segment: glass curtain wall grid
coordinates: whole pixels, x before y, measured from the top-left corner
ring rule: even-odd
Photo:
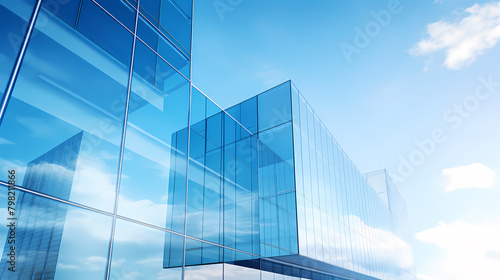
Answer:
[[[3,111],[0,115],[0,201],[15,203],[15,273],[9,260],[11,233],[7,227],[0,228],[0,240],[5,240],[0,265],[0,279],[201,279],[319,279],[330,280],[353,279],[414,279],[404,201],[387,176],[362,175],[351,162],[290,80],[224,111],[190,82],[193,2],[185,0],[0,0],[0,81]],[[370,184],[379,182],[386,194],[386,201]],[[9,182],[15,183],[15,190],[9,192]]]

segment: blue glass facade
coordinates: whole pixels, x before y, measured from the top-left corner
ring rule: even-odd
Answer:
[[[190,82],[192,17],[193,3],[189,0],[0,0],[0,37],[0,89],[2,99],[0,117],[0,206],[7,213],[9,170],[15,171],[15,249],[16,255],[15,268],[9,261],[11,231],[6,227],[0,227],[0,242],[5,241],[0,263],[1,279],[371,279],[415,279],[404,202],[388,178],[377,173],[360,174],[290,80],[224,111]]]

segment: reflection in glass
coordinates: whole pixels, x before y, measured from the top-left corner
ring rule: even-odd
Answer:
[[[2,1],[0,4],[0,27],[0,38],[4,38],[4,43],[0,44],[0,103],[3,98],[4,92],[6,88],[17,57],[21,47],[26,31],[28,24],[26,20],[29,19],[34,8],[35,2],[34,0],[21,0],[19,1]]]
[[[171,72],[171,76],[165,80],[164,87],[170,89],[165,93],[157,88],[138,75],[133,76],[131,98],[129,105],[128,121],[124,155],[122,166],[122,175],[118,208],[118,214],[127,217],[183,233],[184,227],[185,196],[187,167],[186,163],[187,153],[187,133],[189,98],[189,82],[175,72]]]
[[[41,279],[42,275],[46,278],[65,279],[101,279],[105,272],[111,225],[111,217],[81,209],[35,195],[16,190],[16,214],[15,243],[8,243],[10,239],[5,238],[4,252],[0,265],[0,278],[10,280]],[[17,257],[14,272],[7,270],[12,265],[6,262],[7,253],[11,251],[11,246],[15,246],[15,253]],[[7,236],[8,227],[1,227],[0,236]],[[6,191],[6,187],[1,187],[1,191]]]
[[[258,96],[258,111],[259,133],[265,130],[276,126],[291,120],[291,82],[288,81],[269,90],[259,95]]]
[[[74,178],[71,188],[70,200],[112,212],[121,137],[121,130],[124,114],[127,78],[127,67],[93,44],[89,44],[85,38],[51,14],[42,9],[39,19],[44,17],[46,22],[36,24],[36,34],[32,37],[8,108],[0,130],[0,136],[16,145],[0,145],[1,162],[17,168],[22,178],[23,172],[28,164],[38,158],[38,162],[50,165],[50,168],[34,168],[38,172],[44,172],[44,176],[56,178],[62,174],[73,174]],[[67,168],[56,155],[61,143],[80,133],[81,139],[76,164],[73,170]],[[63,198],[54,190],[49,185],[47,193]],[[25,185],[21,179],[17,184]],[[40,159],[43,154],[47,160]],[[4,173],[0,178],[5,180]]]
[[[111,265],[110,279],[125,279],[133,277],[138,280],[141,279],[181,279],[168,277],[179,276],[179,270],[172,267],[182,267],[184,237],[174,234],[147,227],[119,219],[117,219],[116,224]],[[168,241],[168,247],[164,246]]]

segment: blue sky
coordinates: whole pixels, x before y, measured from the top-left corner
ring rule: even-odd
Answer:
[[[224,109],[291,78],[341,145],[362,172],[386,168],[392,173],[407,203],[412,230],[417,272],[421,280],[452,279],[497,279],[500,272],[500,202],[500,185],[495,177],[500,171],[500,132],[498,125],[500,118],[500,63],[500,1],[439,0],[413,1],[406,0],[342,1],[320,0],[308,1],[210,0],[195,1],[192,81]]]

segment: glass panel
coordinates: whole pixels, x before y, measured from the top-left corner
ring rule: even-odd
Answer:
[[[301,130],[304,135],[308,135],[308,120],[307,122],[308,115],[308,111],[306,102],[302,95],[299,92],[299,104],[300,122],[300,126]]]
[[[180,276],[182,272],[171,268],[182,266],[184,243],[184,237],[174,234],[147,227],[119,219],[117,219],[116,224],[111,264],[110,279],[145,279],[182,279],[173,276]]]
[[[175,0],[175,1],[180,8],[184,10],[183,11],[187,14],[190,15],[192,10],[192,0]]]
[[[15,251],[16,257],[15,272],[9,271],[10,264],[6,262],[7,254],[11,251],[12,239],[6,238],[9,227],[0,227],[0,236],[4,237],[0,242],[5,242],[2,248],[4,252],[0,264],[0,279],[41,279],[42,275],[46,278],[57,279],[101,279],[105,273],[108,252],[112,218],[108,216],[96,213],[31,194],[15,190],[16,204],[15,216],[16,220],[15,237]],[[0,191],[7,194],[7,188],[1,186]]]
[[[0,1],[0,27],[0,38],[4,38],[4,43],[0,44],[0,100],[2,100],[6,88],[17,57],[23,41],[26,31],[28,25],[27,21],[28,21],[34,8],[35,0],[22,0],[18,1]]]
[[[42,5],[46,9],[58,17],[72,27],[75,27],[77,15],[81,0],[68,0],[64,1],[48,0],[44,0]]]
[[[106,11],[112,15],[119,21],[124,24],[132,33],[134,29],[135,17],[135,9],[121,1],[111,0],[96,0]],[[145,1],[150,2],[151,0]]]
[[[164,81],[164,88],[168,89],[166,94],[142,79],[139,75],[133,75],[132,88],[127,130],[118,207],[118,214],[130,218],[180,232],[184,232],[185,203],[187,156],[187,134],[189,98],[189,82],[176,72]]]
[[[158,47],[158,33],[155,28],[151,26],[150,22],[144,19],[142,15],[139,18],[137,30],[138,36],[141,39],[150,47],[154,50],[156,51]],[[144,1],[149,3],[151,1]],[[144,3],[143,1],[141,4]]]
[[[123,27],[110,16],[90,0],[83,0],[77,30],[79,31],[92,41],[107,51],[122,63],[128,66],[130,63],[132,48],[133,35]],[[133,17],[133,14],[128,15]],[[133,29],[128,28],[133,32]]]
[[[186,240],[186,259],[185,266],[194,266],[218,263],[222,262],[223,258],[223,248],[218,246],[213,245],[188,238]]]
[[[240,123],[253,134],[257,133],[258,131],[257,122],[258,124],[257,117],[257,97],[254,97],[242,103],[241,104],[241,114]]]
[[[293,124],[294,124],[299,128],[301,127],[300,112],[300,103],[299,92],[298,90],[292,82],[291,85],[291,90],[292,104],[292,108],[293,118],[292,116]]]
[[[155,72],[156,66],[156,61],[157,57],[154,52],[149,49],[146,45],[139,40],[137,40],[136,44],[135,55],[134,68],[134,72],[138,74],[146,81],[155,86],[155,78],[156,74]]]
[[[261,132],[270,128],[274,127],[290,120],[291,120],[291,104],[290,81],[288,81],[267,91],[263,93],[258,96],[258,109],[259,131]]]
[[[291,122],[288,122],[272,129],[267,130],[264,132],[259,133],[259,140],[264,144],[269,147],[272,151],[284,161],[292,167],[294,163],[293,156],[293,145],[292,130],[292,126]]]
[[[0,145],[1,161],[18,169],[20,179],[18,184],[31,189],[107,211],[112,211],[114,205],[116,177],[120,150],[128,77],[127,67],[117,61],[106,52],[90,43],[77,32],[42,9],[39,17],[47,20],[36,24],[37,34],[31,40],[8,108],[0,130],[0,136],[16,145]],[[3,173],[0,178],[6,180]]]
[[[297,194],[297,214],[298,226],[299,248],[299,254],[306,256],[308,255],[306,226],[306,212],[304,204],[304,198],[301,194]]]
[[[184,280],[223,280],[223,264],[217,264],[213,265],[207,265],[190,267],[186,267],[185,270]]]
[[[176,69],[184,75],[184,76],[189,78],[190,70],[190,60],[183,54],[178,50],[169,42],[164,38],[160,35],[158,43],[158,54],[166,60]],[[162,59],[162,61],[158,60],[158,63],[165,63]]]
[[[228,264],[224,264],[224,280],[251,280],[260,279],[260,271],[257,269],[249,268],[237,265]]]
[[[315,116],[313,111],[311,107],[307,104],[307,111],[306,109],[307,115],[307,136],[312,144],[313,145],[315,145],[315,133],[314,120]]]
[[[160,7],[161,0],[150,0],[146,1],[143,1],[140,3],[141,7],[145,9],[146,13],[150,16],[156,21],[159,21],[159,17]]]
[[[160,20],[160,24],[172,38],[168,38],[173,40],[178,47],[183,49],[189,54],[191,50],[191,16],[181,9],[180,10],[178,6],[175,2],[171,1],[161,1]]]

